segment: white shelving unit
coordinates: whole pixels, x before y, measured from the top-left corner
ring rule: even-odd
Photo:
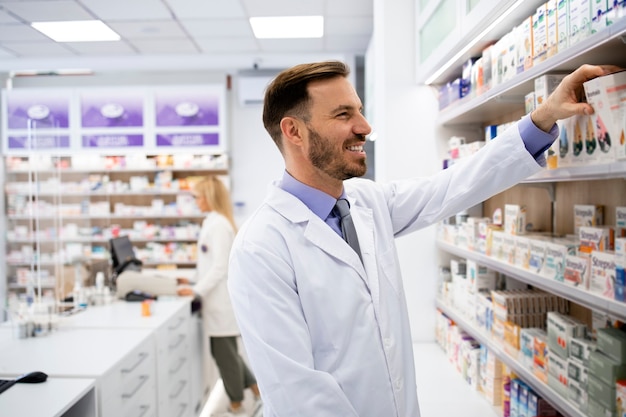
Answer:
[[[228,157],[224,154],[204,154],[182,155],[146,154],[143,159],[135,154],[130,156],[102,155],[96,158],[89,155],[93,168],[87,168],[80,155],[54,155],[46,157],[36,154],[8,155],[4,162],[5,240],[6,254],[6,273],[8,296],[11,292],[22,293],[28,290],[52,291],[57,299],[62,299],[69,283],[74,283],[75,258],[81,258],[87,269],[94,262],[109,262],[108,245],[112,237],[128,234],[141,260],[149,267],[164,266],[182,268],[195,267],[195,245],[204,215],[195,206],[189,187],[194,179],[211,174],[228,178]],[[61,281],[65,290],[60,290],[57,284]]]
[[[534,90],[534,79],[544,74],[558,72],[570,72],[583,64],[611,64],[626,67],[626,19],[621,19],[613,25],[562,51],[526,71],[478,96],[469,96],[457,101],[439,112],[437,123],[444,133],[449,127],[451,135],[459,135],[460,131],[475,132],[487,125],[501,123],[508,118],[512,121],[524,112],[524,96]],[[555,294],[583,307],[626,321],[626,304],[581,290],[556,281],[551,281],[543,277],[494,258],[444,242],[439,240],[437,247],[448,255],[474,260],[480,264],[530,285]],[[505,348],[477,325],[441,300],[436,300],[437,307],[482,344],[486,346],[535,391],[568,417],[586,417],[575,403],[564,397],[538,378],[519,361],[516,354]],[[600,165],[569,167],[543,171],[527,179],[524,184],[537,184],[548,189],[554,212],[551,221],[553,233],[555,229],[555,218],[571,208],[566,203],[559,205],[556,189],[568,185],[570,191],[588,182],[597,180],[598,184],[626,178],[626,161],[616,161]],[[434,84],[444,84],[459,74],[461,65],[471,56],[478,56],[483,46],[496,39],[493,34],[504,34],[526,17],[533,13],[526,13],[543,2],[524,2],[523,8],[525,15],[520,15],[519,10],[513,14],[514,22],[510,16],[484,36],[478,43],[468,50],[464,50],[466,40],[461,37],[447,49],[444,55],[434,57],[418,71],[418,81],[425,80],[454,55],[458,52],[456,64],[435,78]],[[481,11],[482,21],[472,23],[475,28],[488,27],[503,10],[494,4],[491,11]],[[615,194],[616,190],[609,190],[598,187],[602,192]],[[506,197],[494,196],[496,204]],[[510,6],[514,2],[502,2]],[[471,34],[478,33],[476,28]]]

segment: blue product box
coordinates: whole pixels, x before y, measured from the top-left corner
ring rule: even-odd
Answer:
[[[625,291],[626,286],[622,285],[616,283],[614,286],[614,300],[622,302],[626,302],[626,298]]]

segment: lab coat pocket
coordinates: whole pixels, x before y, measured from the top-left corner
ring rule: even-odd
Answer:
[[[381,293],[384,291],[385,284],[389,285],[393,291],[394,295],[398,298],[400,298],[402,291],[402,287],[399,266],[395,250],[393,247],[385,252],[378,258],[378,271],[380,278]]]

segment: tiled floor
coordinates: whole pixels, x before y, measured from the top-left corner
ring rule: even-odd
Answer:
[[[420,405],[421,417],[436,417],[461,415],[465,417],[498,417],[500,411],[491,406],[482,396],[470,387],[447,359],[443,350],[436,343],[420,343],[414,345],[418,397]]]

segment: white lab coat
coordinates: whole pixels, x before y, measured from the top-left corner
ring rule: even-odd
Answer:
[[[301,417],[415,417],[419,416],[411,335],[405,297],[394,237],[425,227],[478,203],[538,171],[540,167],[526,150],[515,126],[483,148],[481,156],[456,165],[430,178],[414,179],[381,184],[362,179],[346,180],[345,185],[363,256],[363,265],[355,252],[325,223],[294,196],[276,186],[272,187],[266,200],[239,231],[231,253],[229,288],[247,352],[264,400],[264,417]]]
[[[202,314],[204,329],[208,336],[236,336],[240,335],[227,288],[228,268],[228,261],[230,252],[235,235],[235,231],[226,217],[212,210],[207,215],[203,221],[197,244],[197,263],[193,291],[202,298]]]

